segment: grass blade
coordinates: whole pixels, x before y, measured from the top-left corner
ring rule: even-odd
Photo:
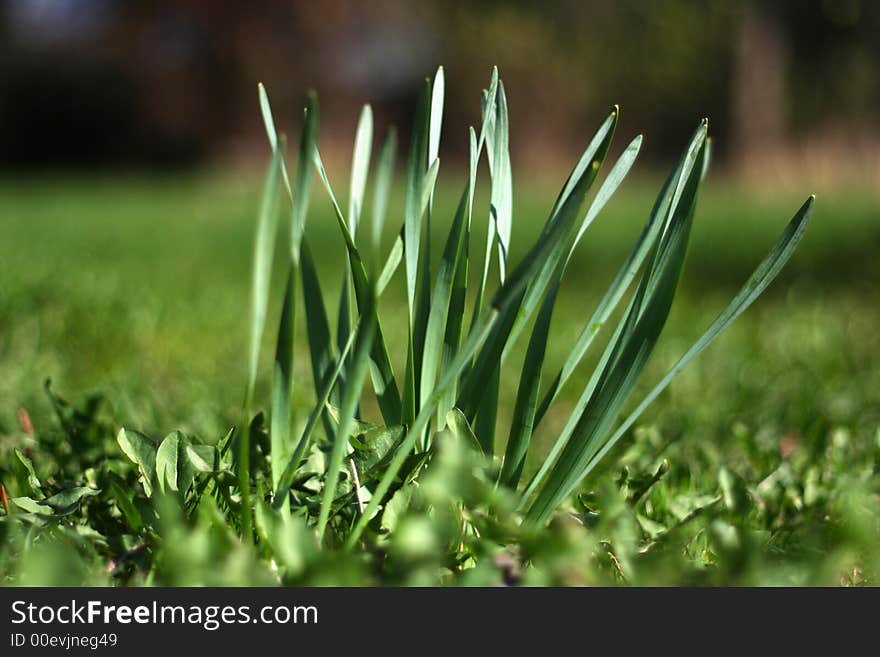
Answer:
[[[435,408],[454,381],[468,363],[485,339],[498,317],[498,310],[490,309],[481,319],[476,329],[470,333],[450,366],[449,370],[442,375],[430,398],[424,402],[417,416],[409,428],[401,444],[395,452],[385,472],[376,487],[364,512],[355,525],[346,543],[346,547],[350,548],[356,543],[369,521],[373,516],[390,488],[395,478],[430,420]]]
[[[360,115],[357,127],[353,154],[350,187],[348,215],[349,229],[353,236],[356,236],[363,208],[363,202],[370,163],[373,135],[373,115],[370,105],[365,105]]]
[[[555,222],[563,209],[567,207],[567,202],[578,181],[585,181],[587,191],[597,178],[599,169],[604,161],[616,128],[619,112],[616,105],[600,126],[569,177],[551,213],[545,228]],[[534,280],[530,281],[513,327],[506,337],[505,350],[500,354],[502,363],[510,352],[510,348],[515,342],[536,308],[553,278],[566,251],[566,246],[570,242],[560,242]],[[586,224],[586,216],[581,225]],[[574,246],[568,246],[569,252]]]
[[[336,389],[336,383],[356,338],[356,329],[350,335],[336,362],[334,369],[329,374],[326,381],[315,390],[320,390],[316,403],[309,416],[301,437],[293,454],[290,458],[275,489],[273,507],[277,510],[282,508],[287,498],[287,494],[293,482],[298,467],[310,445],[313,432],[319,418],[327,416],[326,408],[332,391]],[[329,436],[333,436],[332,430]]]
[[[775,279],[793,254],[807,228],[815,198],[811,195],[790,221],[782,235],[770,252],[753,272],[747,281],[734,298],[703,334],[667,373],[612,435],[585,468],[584,476],[590,473],[601,460],[614,446],[644,411],[668,386],[676,375],[704,350],[740,316],[765,290]]]
[[[399,235],[392,246],[385,264],[382,269],[377,282],[377,296],[381,296],[384,290],[397,270],[403,258],[403,254],[404,248],[402,235]]]
[[[375,343],[372,348],[370,370],[373,386],[377,396],[381,412],[386,423],[392,426],[400,423],[401,411],[401,402],[391,363],[380,325],[377,317],[375,331]],[[337,223],[346,245],[356,302],[361,315],[370,304],[368,297],[375,294],[366,273],[360,253],[355,244],[342,213],[318,152],[316,150],[314,162],[331,203]]]
[[[631,143],[617,161],[600,187],[583,220],[566,259],[556,273],[540,309],[529,343],[522,369],[512,422],[500,479],[501,483],[511,488],[516,488],[520,478],[536,421],[536,409],[543,365],[553,311],[564,272],[578,242],[592,222],[619,186],[637,157],[642,139],[639,135]]]
[[[249,411],[252,404],[258,366],[260,344],[265,326],[270,281],[275,240],[277,233],[277,219],[278,191],[282,156],[279,148],[273,151],[272,161],[269,167],[263,189],[256,227],[256,233],[253,251],[253,269],[252,273],[248,379],[246,393],[246,407]]]
[[[706,127],[703,122],[691,143],[661,235],[630,309],[623,321],[623,328],[614,344],[610,344],[611,351],[596,387],[544,484],[526,515],[527,522],[541,523],[576,487],[584,475],[584,469],[598,450],[651,354],[666,321],[682,268],[699,185],[701,179]]]
[[[427,399],[434,387],[441,362],[446,325],[456,270],[462,256],[466,223],[466,212],[468,200],[468,189],[462,193],[444,249],[435,281],[430,310],[425,332],[419,395],[420,399]]]
[[[671,214],[673,194],[688,162],[699,145],[695,138],[681,157],[676,167],[665,182],[652,209],[648,222],[638,242],[618,273],[581,335],[563,367],[562,371],[550,387],[538,411],[534,425],[538,424],[561,386],[568,377],[564,375],[568,366],[573,369],[584,353],[598,330],[605,322],[637,273],[642,261],[654,246]],[[596,388],[616,345],[620,342],[625,322],[620,321],[587,385],[575,406],[568,421],[551,450],[521,496],[523,503],[531,499],[557,459],[575,427],[577,420],[583,413]],[[623,316],[628,317],[633,312],[637,299],[633,298]]]
[[[521,317],[529,318],[523,304],[531,295],[537,302],[547,285],[571,235],[578,210],[595,178],[598,167],[608,150],[618,115],[616,107],[604,122],[569,178],[563,191],[564,200],[551,215],[539,239],[521,264],[514,271],[493,299],[492,304],[502,316],[466,377],[456,404],[470,421],[474,419],[480,401],[494,369],[500,361],[514,324]],[[589,161],[589,167],[582,164]]]
[[[492,151],[492,175],[491,210],[492,222],[497,238],[500,274],[502,283],[505,279],[512,227],[512,180],[509,150],[509,124],[507,102],[503,83],[499,82],[498,87]]]
[[[446,327],[441,358],[440,373],[446,371],[460,345],[466,302],[469,267],[470,228],[472,216],[473,200],[480,149],[474,129],[470,127],[469,132],[469,178],[467,215],[462,237],[461,254],[456,264],[450,296]],[[447,415],[453,408],[457,391],[457,380],[445,394],[437,410],[436,420],[438,431],[445,425]]]
[[[635,278],[660,230],[671,200],[674,182],[680,169],[676,169],[666,180],[642,233],[589,320],[580,334],[566,360],[546,392],[536,413],[535,426],[539,424],[553,401],[583,358],[595,337],[604,325]]]
[[[571,232],[576,212],[586,193],[589,180],[585,175],[581,175],[567,195],[564,205],[565,212],[544,231],[533,246],[495,294],[485,312],[480,315],[447,370],[443,372],[429,399],[423,401],[421,408],[375,490],[368,505],[349,536],[346,546],[350,548],[356,543],[388,492],[394,480],[430,419],[437,406],[493,330],[502,314],[510,315],[510,309],[515,307],[528,282],[543,265],[559,243]]]
[[[306,322],[307,336],[315,390],[322,390],[328,379],[334,364],[334,359],[331,333],[325,305],[315,264],[307,239],[304,239],[301,248],[302,258],[300,271]],[[328,393],[330,401],[335,405],[339,405],[338,387],[333,387]],[[328,439],[332,438],[333,431],[326,414],[322,414]],[[345,366],[342,362],[340,369]]]
[[[426,164],[429,168],[438,157],[442,126],[445,89],[445,76],[443,67],[441,65],[437,70],[434,79],[431,92],[431,102],[429,132]]]
[[[416,287],[420,253],[422,206],[422,199],[426,166],[429,113],[428,99],[431,86],[427,79],[419,99],[415,115],[407,179],[404,215],[404,243],[408,306],[411,325],[414,317]]]
[[[282,155],[280,147],[273,150],[273,156],[263,189],[256,227],[256,235],[254,244],[251,300],[248,375],[243,412],[244,416],[238,434],[238,480],[241,498],[241,530],[244,537],[250,538],[252,523],[250,504],[250,445],[249,426],[258,366],[261,339],[264,331],[275,239],[277,232],[277,204]]]
[[[374,343],[376,320],[374,296],[369,295],[361,312],[361,318],[357,334],[350,370],[350,377],[343,396],[338,423],[326,472],[317,529],[318,536],[323,537],[328,523],[332,504],[334,499],[341,467],[350,432],[354,424],[355,414],[368,370],[371,350]]]
[[[281,316],[278,333],[273,371],[273,378],[270,426],[271,472],[273,489],[278,485],[282,470],[282,464],[286,463],[292,450],[290,435],[291,428],[292,376],[294,357],[295,294],[294,289],[296,282],[292,265],[288,273]]]
[[[397,146],[397,131],[392,127],[389,131],[383,143],[377,166],[374,189],[372,216],[372,252],[377,259],[380,250],[381,240],[393,177]],[[381,295],[382,285],[379,279],[377,295]],[[401,256],[402,254],[402,240],[401,242]]]

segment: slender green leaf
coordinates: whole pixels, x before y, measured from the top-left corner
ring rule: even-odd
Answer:
[[[815,197],[811,195],[790,221],[782,235],[771,251],[755,270],[734,298],[704,333],[676,363],[610,437],[585,468],[584,476],[590,473],[601,460],[617,443],[649,405],[666,389],[676,375],[704,350],[740,316],[766,289],[775,279],[793,254],[807,228]]]
[[[253,252],[253,267],[251,299],[248,381],[246,392],[246,409],[251,407],[258,366],[259,350],[265,324],[274,247],[277,230],[277,202],[281,156],[281,148],[273,150],[273,156],[263,189],[256,227],[256,235]]]
[[[693,154],[705,141],[699,129],[673,171],[664,184],[653,207],[647,224],[638,242],[619,272],[582,333],[562,370],[548,390],[536,416],[535,425],[540,421],[559,389],[581,358],[598,330],[607,319],[631,282],[649,250],[656,249],[656,242],[673,213],[672,198],[681,177],[687,175],[686,166],[693,163]],[[573,410],[568,421],[551,450],[521,496],[523,502],[530,500],[550,470],[574,430],[577,420],[581,416],[599,383],[600,378],[613,354],[615,347],[621,340],[625,324],[621,320],[599,362]],[[634,297],[623,317],[629,317],[637,305]]]
[[[494,297],[492,303],[502,316],[465,379],[456,404],[469,419],[474,418],[479,404],[493,371],[500,361],[514,323],[521,317],[528,318],[529,310],[524,304],[531,298],[537,302],[549,282],[571,235],[578,210],[589,188],[595,179],[599,164],[607,153],[618,115],[616,107],[603,123],[563,190],[564,201],[550,217],[539,239]],[[592,164],[588,167],[582,164],[585,159]]]
[[[447,314],[449,310],[455,272],[463,252],[468,191],[466,188],[461,196],[446,243],[435,281],[425,335],[420,383],[420,399],[427,399],[435,384],[441,361],[447,318]]]
[[[378,318],[375,330],[375,343],[372,350],[370,369],[371,377],[383,417],[388,424],[398,424],[401,417],[401,403],[398,389]],[[360,313],[364,313],[364,308],[368,303],[367,297],[373,293],[363,263],[360,253],[356,246],[340,209],[331,185],[318,152],[316,150],[314,162],[331,202],[337,222],[347,248],[354,287],[355,299]]]
[[[541,523],[568,496],[584,476],[584,469],[600,447],[652,352],[669,312],[683,263],[702,170],[706,125],[702,124],[696,133],[677,184],[668,217],[629,312],[623,321],[623,329],[615,343],[596,387],[559,456],[526,516],[530,522]]]
[[[313,381],[315,390],[322,390],[334,365],[334,358],[330,328],[320,283],[308,240],[304,239],[302,245],[301,275],[307,332],[312,368]],[[334,387],[330,397],[337,405],[338,401],[334,393],[338,389]],[[332,437],[332,433],[328,433],[328,438]]]
[[[356,234],[363,208],[363,202],[369,169],[373,136],[373,119],[372,108],[365,104],[360,115],[356,133],[352,163],[348,215],[349,229],[353,236]]]
[[[357,326],[349,337],[344,348],[340,353],[333,370],[319,388],[320,392],[295,450],[285,468],[275,489],[273,508],[277,510],[282,507],[287,498],[286,492],[291,486],[298,467],[303,457],[311,444],[312,434],[319,418],[327,416],[326,410],[331,392],[334,388],[347,357],[355,340],[357,333]],[[331,437],[333,432],[331,428]]]
[[[493,165],[492,170],[491,212],[492,222],[497,238],[501,282],[505,280],[512,227],[512,180],[509,150],[509,124],[507,102],[503,83],[499,81],[498,88],[492,154]]]
[[[377,295],[381,296],[400,264],[403,258],[403,253],[404,249],[402,236],[398,236],[394,243],[377,282]]]
[[[355,411],[358,404],[368,368],[375,333],[376,319],[374,297],[369,297],[361,313],[361,317],[352,360],[350,378],[344,394],[340,411],[340,418],[326,472],[317,529],[318,535],[323,536],[329,519],[331,506],[334,499],[340,470],[351,427],[354,421]]]
[[[420,97],[415,114],[407,178],[404,214],[405,218],[404,244],[408,302],[410,321],[412,323],[415,310],[415,300],[417,277],[419,266],[420,247],[422,228],[422,200],[426,167],[428,133],[429,129],[429,104],[428,100],[431,88],[431,83],[427,79]]]
[[[383,143],[377,166],[373,199],[372,226],[372,250],[374,254],[378,254],[380,250],[381,240],[388,205],[388,201],[393,177],[397,146],[397,131],[392,127],[389,131]],[[382,288],[381,277],[378,286],[378,294],[381,294]],[[400,253],[402,257],[402,239]]]
[[[639,135],[631,143],[617,161],[600,187],[583,220],[567,257],[561,267],[557,268],[549,290],[540,309],[529,343],[525,360],[523,365],[500,482],[515,489],[521,475],[536,420],[536,408],[551,319],[562,277],[578,242],[586,230],[619,186],[635,161],[642,139]]]
[[[466,302],[469,267],[470,228],[472,216],[473,200],[480,149],[474,129],[470,127],[469,131],[470,159],[467,216],[462,236],[461,252],[456,262],[450,295],[447,320],[440,365],[440,373],[447,369],[460,345]],[[448,412],[453,408],[457,391],[457,380],[446,393],[437,410],[437,429],[441,430],[445,424]]]
[[[296,284],[294,266],[290,266],[284,292],[283,303],[279,325],[273,369],[273,376],[270,426],[271,454],[272,459],[271,476],[273,487],[278,485],[283,465],[288,459],[292,449],[291,440],[293,367],[294,359],[295,289]]]

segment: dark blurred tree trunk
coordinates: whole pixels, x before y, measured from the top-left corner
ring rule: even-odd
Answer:
[[[732,95],[733,138],[731,148],[734,165],[741,169],[773,155],[782,147],[785,137],[786,114],[785,99],[786,49],[782,26],[772,7],[772,3],[754,0],[745,4],[736,48]]]

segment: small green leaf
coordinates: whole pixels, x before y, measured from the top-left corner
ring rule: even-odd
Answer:
[[[52,515],[53,513],[51,508],[29,497],[15,497],[10,499],[15,505],[26,512],[41,515]]]
[[[40,502],[41,505],[50,507],[56,515],[69,515],[78,509],[82,499],[86,497],[95,496],[100,494],[102,490],[86,487],[76,487],[64,490]]]
[[[122,428],[117,435],[117,442],[125,455],[138,466],[142,484],[148,498],[152,493],[152,484],[156,476],[156,452],[159,444],[151,438],[136,431]]]
[[[39,496],[43,495],[40,482],[36,474],[32,461],[17,448],[14,449],[14,450],[18,463],[23,467],[25,476],[23,477],[31,491],[33,493]]]
[[[178,432],[173,432],[164,438],[156,453],[156,476],[159,489],[164,494],[166,490],[178,491],[178,453],[180,445],[180,441]]]

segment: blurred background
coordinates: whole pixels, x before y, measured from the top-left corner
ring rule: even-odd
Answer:
[[[880,171],[880,4],[866,0],[697,1],[693,0],[601,0],[540,3],[509,1],[384,2],[263,0],[245,3],[206,2],[198,0],[3,0],[0,22],[0,165],[12,173],[28,168],[184,168],[243,161],[264,153],[254,85],[262,80],[270,90],[277,114],[292,121],[306,89],[317,89],[322,103],[322,149],[346,156],[360,103],[372,102],[382,124],[395,123],[406,133],[420,79],[441,64],[446,67],[450,98],[472,100],[485,83],[493,63],[499,66],[511,97],[514,159],[520,169],[540,171],[569,163],[603,111],[614,102],[622,105],[622,129],[646,132],[645,160],[664,163],[674,156],[697,119],[710,117],[720,163],[737,174],[784,175],[817,184],[851,178],[875,182]],[[466,148],[466,126],[478,120],[476,102],[449,102],[445,143],[450,156]]]
[[[423,78],[446,66],[447,93],[435,224],[438,249],[465,175],[466,128],[479,121],[479,95],[496,63],[506,85],[510,108],[514,199],[512,258],[516,259],[538,232],[567,173],[612,103],[622,106],[615,151],[643,132],[645,146],[632,174],[591,229],[573,261],[555,314],[548,369],[557,367],[639,233],[659,187],[700,118],[709,116],[716,157],[700,202],[682,285],[664,339],[645,376],[645,386],[657,380],[726,304],[810,192],[819,194],[810,231],[788,268],[762,299],[654,405],[644,419],[666,443],[682,435],[716,442],[764,436],[771,452],[782,439],[822,444],[837,430],[863,442],[876,440],[880,423],[880,314],[876,285],[880,272],[880,3],[867,0],[714,1],[674,0],[363,2],[353,0],[217,2],[197,0],[0,0],[0,443],[19,434],[16,410],[26,407],[37,425],[54,426],[42,381],[51,376],[59,393],[78,401],[100,394],[109,423],[163,432],[178,427],[219,437],[238,415],[243,387],[250,256],[259,190],[268,155],[257,103],[256,83],[266,83],[280,128],[296,136],[304,93],[315,88],[321,101],[320,147],[341,202],[345,204],[354,129],[362,103],[371,102],[377,115],[377,141],[392,123],[400,129],[399,165],[408,150],[410,119]],[[314,188],[308,229],[319,250],[325,294],[337,298],[344,252],[323,189]],[[402,344],[404,297],[399,279],[383,298],[389,344]],[[591,371],[587,362],[545,423],[543,441],[555,434]],[[475,215],[474,257],[479,257],[489,202],[482,187]],[[514,357],[501,394],[512,402],[521,361]],[[387,226],[394,232],[402,220],[402,190],[397,188]],[[297,366],[302,382],[311,379],[303,329]],[[266,333],[266,358],[275,335]],[[497,440],[507,437],[502,416]],[[311,392],[296,399],[307,408]]]

